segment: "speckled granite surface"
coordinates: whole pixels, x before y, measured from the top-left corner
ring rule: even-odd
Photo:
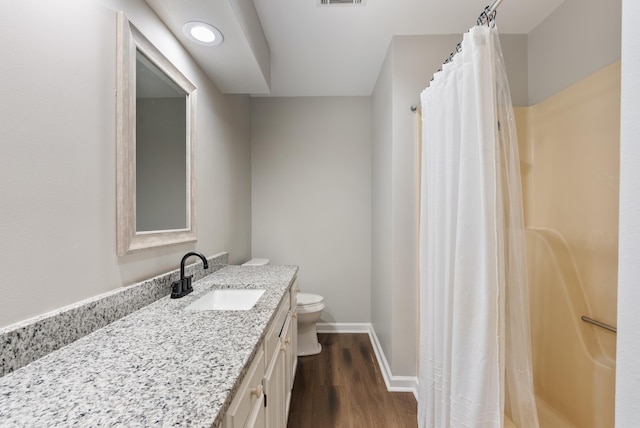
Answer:
[[[193,293],[181,299],[162,298],[154,303],[104,327],[0,379],[0,427],[70,426],[180,426],[201,427],[218,426],[257,349],[278,306],[297,273],[297,266],[269,266],[253,267],[228,266],[195,283]],[[213,288],[245,288],[249,287],[267,290],[250,311],[184,311],[185,307]]]
[[[171,293],[171,283],[179,278],[179,269],[177,269],[142,282],[91,298],[46,314],[0,329],[0,377],[36,360],[78,339],[150,304]],[[204,270],[200,261],[186,267],[185,275],[193,275],[194,282],[220,269],[228,264],[228,253],[222,253],[207,258],[209,263],[209,269]]]

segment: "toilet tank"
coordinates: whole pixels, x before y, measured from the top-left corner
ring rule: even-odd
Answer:
[[[269,264],[269,259],[263,258],[254,258],[242,264],[242,266],[261,266]]]

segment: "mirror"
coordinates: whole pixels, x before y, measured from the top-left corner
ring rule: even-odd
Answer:
[[[118,15],[117,111],[117,254],[121,256],[134,251],[155,247],[192,241],[196,241],[194,186],[194,143],[196,87],[131,24],[121,11]]]
[[[187,112],[185,99],[187,95],[184,90],[168,79],[166,75],[138,50],[136,52],[136,232],[148,232],[156,230],[172,230],[185,229],[187,225],[187,193],[186,157],[187,153],[185,141]]]

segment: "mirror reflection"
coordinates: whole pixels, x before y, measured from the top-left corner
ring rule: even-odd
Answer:
[[[186,92],[167,76],[140,51],[136,50],[136,230],[140,232],[187,228],[187,170],[186,121],[187,115]]]

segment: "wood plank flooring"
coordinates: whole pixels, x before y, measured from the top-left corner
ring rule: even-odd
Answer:
[[[318,338],[324,349],[319,355],[300,357],[291,400],[288,428],[332,428],[336,427],[365,428],[417,428],[417,403],[411,392],[387,392],[368,334],[319,334]]]

